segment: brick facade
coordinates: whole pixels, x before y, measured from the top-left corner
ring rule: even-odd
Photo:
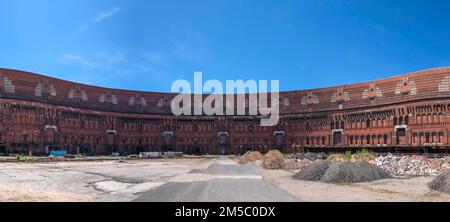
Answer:
[[[25,153],[44,154],[53,149],[66,150],[70,153],[103,154],[114,152],[138,153],[144,151],[161,151],[170,150],[188,153],[241,153],[249,149],[264,151],[275,148],[288,152],[311,150],[310,151],[326,150],[331,151],[367,148],[379,151],[430,152],[448,152],[450,118],[450,68],[439,68],[412,73],[375,81],[328,88],[282,92],[280,96],[280,106],[281,118],[278,126],[268,127],[260,127],[258,117],[250,116],[173,116],[170,109],[170,101],[177,94],[143,92],[103,88],[65,81],[41,75],[9,69],[0,69],[0,153]]]

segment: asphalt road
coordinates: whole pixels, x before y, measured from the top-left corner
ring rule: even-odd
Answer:
[[[193,180],[189,182],[170,182],[160,186],[143,194],[133,201],[139,202],[200,202],[261,202],[265,201],[269,202],[274,201],[280,202],[297,201],[293,196],[262,179],[261,175],[258,174],[254,164],[240,165],[224,157],[219,158],[221,159],[216,160],[207,168],[203,170],[194,170],[190,172],[193,178],[197,175],[208,175],[211,179],[200,181]]]

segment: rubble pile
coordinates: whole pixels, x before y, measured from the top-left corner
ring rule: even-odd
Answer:
[[[311,163],[311,161],[307,159],[299,160],[301,159],[287,159],[286,161],[285,159],[285,164],[283,169],[286,170],[301,170],[303,169]]]
[[[398,175],[421,176],[433,176],[438,174],[446,169],[450,168],[450,158],[428,158],[423,156],[413,155],[404,155],[400,156],[391,154],[387,154],[389,155],[380,156],[375,159],[375,164],[388,172],[393,175]]]
[[[450,194],[450,170],[447,170],[442,173],[430,182],[428,185],[429,188]]]
[[[322,182],[333,183],[353,183],[366,182],[373,181],[392,177],[386,171],[379,167],[369,163],[365,161],[360,161],[352,162],[347,161],[343,162],[336,162],[330,165],[328,169],[321,179]]]
[[[268,169],[275,169],[294,170],[298,170],[302,169],[312,162],[307,159],[299,159],[291,158],[285,159],[283,154],[277,150],[270,150],[266,155],[262,155],[259,151],[248,151],[238,159],[238,163],[242,164],[246,164],[250,162],[254,162],[258,165],[261,164],[263,168]]]
[[[292,158],[302,160],[306,159],[307,160],[312,161],[319,160],[323,159],[322,160],[327,158],[327,154],[326,154],[322,152],[316,153],[310,152],[306,152],[308,153],[296,153],[289,155],[289,158]]]
[[[276,150],[270,150],[265,156],[263,160],[262,165],[265,169],[284,169],[286,164],[285,161],[283,154],[280,151]]]
[[[349,153],[347,154],[332,154],[328,155],[327,159],[333,161],[349,161],[353,162],[360,161],[365,161],[374,164],[377,156],[375,154],[371,153],[357,153],[353,154]]]
[[[292,176],[294,179],[312,181],[318,181],[330,183],[352,183],[365,182],[383,179],[390,178],[390,175],[384,170],[376,166],[365,161],[358,161],[354,162],[346,161],[342,162],[336,161],[323,160],[319,160],[312,163],[306,167],[298,173]]]
[[[328,169],[330,165],[332,162],[331,161],[323,160],[319,160],[313,162],[307,166],[299,172],[293,175],[293,179],[312,181],[317,181],[321,180],[321,179]]]
[[[278,150],[271,150],[267,152],[264,156],[266,158],[271,158],[282,157],[284,158],[283,154]]]
[[[265,157],[258,151],[249,151],[244,154],[244,155],[239,158],[238,162],[241,164],[245,164],[251,162],[253,162],[257,160],[261,160]]]

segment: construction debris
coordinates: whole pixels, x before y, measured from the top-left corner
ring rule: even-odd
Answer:
[[[292,157],[287,159],[285,159],[283,154],[277,150],[271,150],[264,156],[258,151],[249,151],[247,152],[239,158],[238,163],[242,164],[246,164],[250,162],[254,162],[258,165],[261,164],[263,168],[268,169],[273,169],[296,170],[300,170],[302,169],[311,163],[311,161],[307,159],[297,159]]]
[[[146,159],[153,158],[162,158],[164,157],[169,158],[182,157],[184,153],[180,152],[166,151],[168,152],[140,152],[138,156],[134,156],[132,157],[137,157]]]
[[[331,161],[323,160],[319,160],[313,162],[296,174],[292,175],[294,179],[310,181],[317,181],[321,180],[321,179],[328,169],[330,165],[332,162]]]
[[[278,150],[271,150],[267,152],[264,157],[266,158],[270,158],[279,157],[284,158],[283,154]]]
[[[293,176],[294,179],[304,180],[311,181],[318,181],[330,183],[352,183],[365,182],[388,178],[390,178],[390,176],[387,172],[380,168],[372,164],[370,164],[364,161],[351,162],[349,161],[344,162],[319,160],[314,162]]]
[[[450,194],[450,170],[448,170],[442,173],[430,182],[428,185],[430,189],[438,190],[439,191]]]
[[[353,162],[360,161],[365,161],[370,163],[374,163],[374,159],[378,156],[374,153],[364,149],[352,154],[350,151],[348,151],[342,154],[343,153],[332,154],[328,155],[327,159],[329,160],[336,161],[349,161]]]
[[[450,157],[442,158],[428,158],[423,156],[413,155],[400,155],[387,154],[389,155],[380,156],[375,159],[375,164],[388,172],[393,175],[398,175],[421,176],[434,176],[444,171],[450,167]]]
[[[262,164],[265,169],[283,169],[285,166],[286,165],[283,154],[278,150],[270,150],[265,156],[263,160]]]
[[[257,160],[261,160],[265,157],[258,151],[249,151],[244,154],[244,155],[239,158],[238,162],[241,164],[246,164],[250,162],[253,162]]]
[[[391,177],[386,171],[377,166],[364,161],[348,162],[336,162],[330,165],[328,169],[321,179],[322,182],[333,183],[352,183],[367,182],[372,181],[389,178]]]
[[[322,152],[316,153],[310,152],[306,152],[308,153],[297,153],[291,154],[287,157],[301,160],[307,159],[306,160],[314,161],[317,160],[326,159],[328,155]]]
[[[286,170],[301,170],[303,169],[311,163],[311,161],[307,159],[299,160],[301,159],[287,159],[286,161],[285,159],[285,164],[283,169]]]

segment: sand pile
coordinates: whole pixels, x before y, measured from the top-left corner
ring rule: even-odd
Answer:
[[[284,158],[283,154],[278,150],[270,150],[270,151],[266,153],[264,157],[267,158]]]
[[[283,169],[285,166],[286,165],[284,157],[282,153],[278,150],[270,150],[265,156],[265,157],[263,160],[262,164],[265,169]]]
[[[240,157],[238,161],[241,164],[246,164],[250,162],[255,162],[256,165],[262,165],[263,168],[268,169],[273,169],[296,170],[300,170],[304,168],[312,162],[307,159],[297,159],[293,158],[289,159],[285,159],[283,154],[278,150],[271,150],[263,156],[259,151],[249,151]]]
[[[430,182],[428,185],[429,188],[440,191],[446,193],[450,194],[450,170],[448,170],[442,173]]]
[[[298,173],[293,176],[293,178],[301,180],[316,181],[331,183],[352,183],[365,182],[383,179],[391,177],[387,172],[380,168],[375,165],[368,163],[364,161],[348,162],[344,162],[326,161],[320,160],[314,162]]]
[[[251,162],[253,162],[257,160],[261,160],[265,157],[258,151],[249,151],[244,154],[244,155],[240,157],[238,162],[241,164],[245,164]]]

